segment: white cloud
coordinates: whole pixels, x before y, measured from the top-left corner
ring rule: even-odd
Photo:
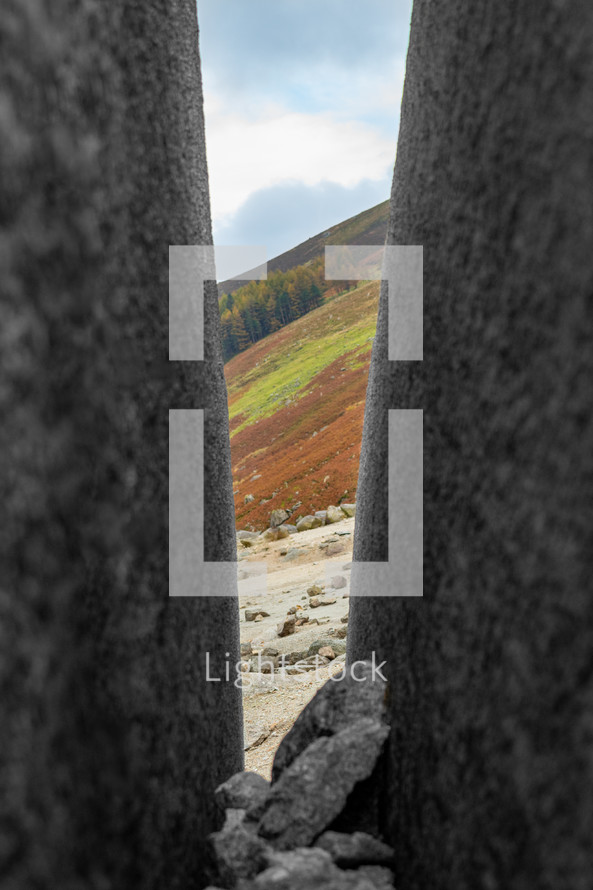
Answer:
[[[357,72],[355,77],[348,71],[327,64],[300,70],[298,80],[300,85],[318,107],[333,110],[338,117],[348,117],[354,120],[382,119],[384,128],[395,127],[398,120],[402,97],[405,72],[405,57],[395,57],[386,61],[381,71]]]
[[[249,0],[198,0],[210,184],[214,229],[219,233],[233,233],[236,239],[249,244],[256,219],[267,243],[275,243],[280,229],[289,231],[297,200],[301,216],[308,213],[311,227],[325,212],[333,223],[343,214],[363,209],[366,195],[370,206],[391,180],[396,144],[412,0],[309,0]]]
[[[293,181],[266,188],[252,194],[226,225],[214,225],[215,244],[251,244],[264,245],[268,258],[276,256],[306,239],[387,199],[390,193],[391,179],[389,174],[382,180],[363,180],[355,188],[348,188],[332,183],[325,182],[312,186]]]
[[[309,187],[326,181],[351,189],[363,180],[382,180],[392,168],[395,155],[395,138],[387,138],[378,128],[356,120],[348,120],[335,114],[295,112],[276,105],[261,110],[257,117],[246,114],[229,114],[215,93],[209,92],[205,99],[207,145],[213,216],[217,225],[225,224],[253,192],[284,182],[297,181]]]

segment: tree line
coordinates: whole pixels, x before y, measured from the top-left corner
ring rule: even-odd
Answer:
[[[333,282],[325,282],[323,260],[320,256],[309,265],[296,267],[287,272],[278,271],[271,273],[266,281],[252,281],[231,294],[223,294],[219,301],[223,356],[225,362],[254,343],[321,305],[324,294]]]

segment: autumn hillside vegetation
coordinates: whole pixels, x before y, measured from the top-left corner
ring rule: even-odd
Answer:
[[[268,526],[271,511],[278,507],[294,510],[292,520],[333,504],[355,500],[369,362],[376,326],[380,282],[366,282],[339,294],[328,295],[321,305],[259,341],[227,362],[225,368],[229,398],[232,460],[237,529],[262,530]]]
[[[219,302],[223,356],[226,361],[268,335],[301,317],[322,304],[325,295],[334,295],[343,288],[356,286],[356,281],[339,283],[325,280],[323,258],[319,257],[306,266],[300,266],[285,272],[277,271],[270,274],[266,280],[250,282],[233,293],[221,295]]]

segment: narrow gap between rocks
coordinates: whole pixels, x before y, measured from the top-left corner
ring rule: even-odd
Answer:
[[[237,673],[243,696],[245,767],[269,779],[277,746],[318,690],[344,668],[348,629],[350,577],[356,508],[356,492],[370,354],[377,321],[379,282],[352,283],[344,290],[344,283],[325,292],[323,304],[232,358],[224,367],[229,395],[232,469],[236,516],[241,655]],[[339,358],[318,360],[318,372],[308,379],[297,371],[328,337],[334,339]],[[242,591],[254,563],[265,563],[267,574],[265,594],[256,596]],[[357,347],[347,351],[340,343],[355,330]],[[285,392],[276,378],[285,373]],[[298,356],[296,380],[291,358]],[[386,207],[381,226],[387,222]]]

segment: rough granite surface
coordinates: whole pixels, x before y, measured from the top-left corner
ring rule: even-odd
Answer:
[[[40,888],[125,890],[201,886],[205,836],[221,824],[213,793],[216,786],[242,768],[240,697],[232,684],[205,682],[204,650],[211,649],[214,672],[228,651],[238,661],[238,612],[233,599],[177,601],[168,599],[168,410],[181,407],[207,408],[206,558],[233,558],[234,526],[224,379],[218,338],[216,286],[207,292],[206,363],[168,363],[168,245],[211,242],[195,3],[185,0],[107,4],[95,0],[7,1],[0,17],[0,202],[3,318],[0,333],[0,440],[2,444],[2,506],[10,518],[0,522],[3,563],[0,578],[0,693],[3,713],[0,729],[0,876],[4,890]]]
[[[415,0],[387,243],[424,245],[424,362],[387,363],[386,297],[383,293],[369,384],[357,504],[355,560],[386,559],[387,409],[420,407],[424,412],[424,599],[351,599],[349,659],[368,657],[373,649],[388,663],[393,728],[383,802],[384,839],[395,848],[396,884],[402,890],[489,888],[493,890],[588,890],[593,872],[593,797],[591,790],[593,735],[593,541],[592,316],[593,270],[593,6],[580,2],[477,2]]]

